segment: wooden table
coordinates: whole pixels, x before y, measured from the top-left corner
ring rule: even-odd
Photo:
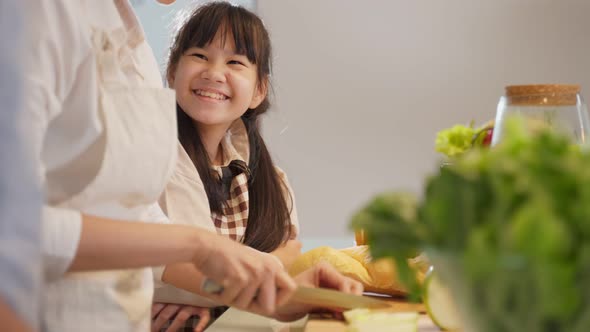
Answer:
[[[325,315],[312,314],[298,321],[290,323],[284,323],[264,317],[245,312],[231,308],[218,319],[218,320],[207,329],[207,332],[232,332],[236,331],[255,332],[346,332],[346,327],[345,322],[330,318]],[[391,304],[391,309],[384,309],[393,312],[399,312],[416,311],[421,312],[418,324],[418,332],[431,332],[440,331],[432,322],[428,316],[424,313],[424,308],[422,304],[411,304],[399,299],[387,299]]]
[[[313,319],[309,319],[305,327],[304,332],[346,332],[346,325],[344,322],[332,320],[317,320]],[[418,332],[437,332],[441,330],[434,325],[429,317],[425,314],[421,314],[418,323]]]
[[[418,332],[429,332],[440,331],[440,329],[436,327],[430,318],[425,313],[425,309],[423,304],[409,303],[402,299],[388,298],[386,300],[390,302],[391,308],[382,310],[389,312],[410,312],[414,311],[420,313],[418,324]],[[304,332],[346,332],[346,322],[340,321],[324,317],[320,315],[310,315],[305,326]]]

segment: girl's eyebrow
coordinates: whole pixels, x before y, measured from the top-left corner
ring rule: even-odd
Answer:
[[[239,52],[236,50],[225,50],[224,48],[223,53],[226,56],[239,56],[244,57],[249,61],[250,61],[247,57],[247,55],[245,51],[243,52]]]
[[[244,48],[243,52],[238,52],[237,50],[233,49],[228,50],[223,48],[222,53],[226,56],[241,56],[246,58],[246,60],[252,63],[252,61],[248,58],[246,50]],[[197,46],[192,46],[185,51],[185,53],[189,53],[193,51],[197,51],[199,50],[206,51],[206,49],[207,45],[201,47]]]
[[[188,48],[182,53],[189,53],[191,52],[203,50],[203,48],[194,46]]]

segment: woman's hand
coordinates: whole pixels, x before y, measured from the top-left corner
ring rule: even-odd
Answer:
[[[319,288],[317,287],[335,289],[345,293],[360,295],[363,293],[363,287],[361,283],[345,276],[340,273],[331,265],[325,262],[321,262],[313,267],[301,273],[294,278],[297,284],[301,286]],[[301,318],[314,309],[319,309],[309,305],[303,304],[290,301],[278,310],[274,317],[279,320],[284,321],[292,321]]]
[[[186,305],[181,305],[162,303],[154,303],[152,307],[152,325],[151,332],[159,332],[167,321],[168,322],[173,316],[175,318],[166,330],[166,332],[177,332],[180,328],[184,327],[186,323],[191,316],[199,316],[199,321],[197,325],[194,329],[194,332],[202,332],[210,320],[210,308],[204,307],[198,307]]]
[[[291,266],[298,256],[302,255],[301,254],[302,243],[300,241],[293,239],[294,240],[289,240],[283,245],[275,250],[271,254],[277,257],[282,263],[287,270]]]
[[[273,315],[277,308],[285,304],[296,289],[296,284],[276,258],[267,253],[263,253],[213,233],[206,233],[202,239],[200,250],[195,253],[193,261],[197,269],[219,285],[223,287],[223,291],[219,294],[209,294],[208,297],[217,302],[243,310],[265,315]]]

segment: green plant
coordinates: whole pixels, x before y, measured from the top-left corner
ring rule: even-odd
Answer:
[[[393,257],[397,260],[402,278],[417,297],[419,290],[405,259],[424,250],[452,257],[456,260],[455,273],[459,274],[468,297],[464,302],[477,309],[486,325],[481,331],[590,331],[590,155],[577,147],[568,139],[546,128],[533,131],[527,130],[527,124],[521,119],[511,119],[506,126],[506,138],[492,149],[474,148],[456,158],[452,164],[443,168],[428,180],[423,199],[419,202],[408,194],[398,193],[386,193],[379,195],[353,217],[353,228],[365,230],[373,257]]]
[[[460,156],[467,151],[475,147],[483,147],[490,146],[494,128],[494,123],[492,121],[482,126],[475,129],[472,121],[469,126],[460,125],[456,125],[450,128],[444,129],[438,132],[435,141],[435,150],[451,158]]]

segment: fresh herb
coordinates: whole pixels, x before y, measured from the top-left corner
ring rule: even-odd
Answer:
[[[435,150],[451,158],[457,157],[463,154],[467,151],[475,147],[489,146],[491,144],[491,140],[494,128],[494,121],[490,121],[490,122],[475,129],[472,121],[469,126],[460,125],[456,125],[450,128],[441,130],[437,134],[435,141]]]
[[[428,180],[423,199],[419,202],[409,194],[387,193],[378,196],[353,217],[352,228],[365,230],[373,257],[394,257],[399,265],[400,276],[417,298],[419,289],[406,259],[423,250],[441,253],[457,258],[460,267],[457,271],[470,298],[469,303],[483,315],[482,331],[498,332],[505,331],[590,331],[590,155],[577,147],[567,138],[546,128],[529,131],[521,118],[507,121],[505,139],[492,149],[474,148],[455,159],[451,165],[442,168]]]

